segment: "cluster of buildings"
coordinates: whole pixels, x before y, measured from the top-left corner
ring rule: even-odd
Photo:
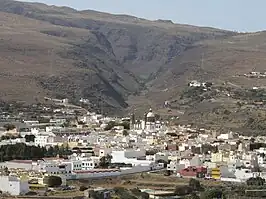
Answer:
[[[245,77],[252,78],[266,78],[266,72],[256,72],[254,71],[247,74],[244,74]]]
[[[131,118],[113,118],[94,113],[87,113],[83,115],[75,115],[74,119],[69,119],[65,110],[56,109],[52,118],[44,123],[37,121],[25,120],[20,125],[16,124],[16,128],[8,129],[2,129],[1,135],[8,138],[1,140],[0,145],[7,145],[21,143],[28,145],[45,148],[66,146],[73,153],[66,158],[55,157],[51,158],[43,158],[39,160],[13,160],[0,163],[0,169],[7,169],[12,172],[9,176],[4,175],[0,177],[0,182],[8,180],[10,184],[15,177],[20,183],[14,185],[13,191],[5,188],[0,188],[1,192],[8,192],[16,195],[25,193],[26,187],[30,188],[32,185],[24,186],[25,178],[25,174],[32,173],[40,184],[45,176],[58,176],[65,180],[78,179],[97,178],[147,172],[153,170],[164,169],[164,164],[160,160],[167,162],[168,158],[167,154],[161,152],[154,147],[158,137],[157,132],[161,129],[163,129],[164,123],[160,121],[155,121],[155,115],[151,110],[146,114],[141,126],[136,125],[138,121]],[[108,157],[112,157],[106,168],[101,165],[102,159]],[[108,130],[106,128],[110,122],[115,122],[115,126]],[[121,123],[129,122],[131,129],[126,129]],[[27,141],[28,136],[33,136],[34,139]],[[57,115],[61,112],[66,118]],[[129,132],[125,135],[124,130]],[[148,154],[147,151],[154,151]],[[23,180],[20,179],[23,173]],[[69,125],[65,125],[67,121]]]
[[[261,143],[265,143],[266,137],[258,137],[254,140],[250,137],[241,136],[235,133],[228,133],[217,135],[216,133],[210,134],[198,133],[194,133],[193,139],[189,139],[190,133],[185,136],[186,143],[185,141],[178,146],[179,150],[175,152],[172,152],[169,159],[172,159],[167,166],[167,170],[180,177],[199,177],[207,179],[211,179],[234,182],[244,182],[253,177],[259,177],[266,178],[265,156],[266,148],[260,146],[260,144],[255,144],[252,142]]]
[[[150,109],[142,118],[136,118],[135,113],[128,118],[113,118],[90,112],[77,115],[67,108],[58,108],[54,110],[48,110],[54,114],[46,123],[37,121],[26,120],[14,129],[0,129],[0,133],[4,136],[11,135],[20,137],[1,141],[0,145],[22,143],[47,148],[57,146],[67,146],[73,153],[64,159],[59,157],[45,158],[36,161],[28,160],[13,160],[0,163],[0,169],[8,169],[11,174],[0,176],[0,183],[12,184],[12,190],[0,186],[1,191],[17,195],[22,194],[29,190],[31,185],[26,183],[30,179],[36,179],[41,185],[45,176],[54,175],[62,177],[63,182],[72,179],[82,179],[124,175],[163,169],[167,170],[169,174],[178,177],[192,177],[237,182],[245,182],[248,178],[259,176],[266,179],[266,149],[262,146],[253,147],[254,143],[265,143],[266,137],[258,137],[254,138],[242,136],[232,132],[222,134],[217,132],[204,129],[198,129],[185,125],[173,126],[167,121],[160,120],[158,116]],[[107,167],[103,167],[103,158],[106,162],[108,156],[110,160]],[[35,136],[32,141],[26,143],[26,136]],[[106,129],[110,122],[115,124],[111,129]],[[129,122],[130,129],[126,129],[123,124]]]

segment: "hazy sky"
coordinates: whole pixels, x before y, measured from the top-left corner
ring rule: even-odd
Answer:
[[[34,0],[37,1],[49,4],[69,6],[74,8],[83,10],[85,9],[89,9],[119,14],[127,14],[150,19],[170,19],[177,23],[183,23],[202,26],[208,26],[239,31],[251,31],[266,30],[266,22],[264,21],[266,17],[266,0]],[[26,0],[31,1],[33,0]]]

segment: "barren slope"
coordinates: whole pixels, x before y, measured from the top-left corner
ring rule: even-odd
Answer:
[[[1,22],[1,50],[0,54],[2,77],[1,91],[3,99],[10,100],[28,100],[49,95],[69,98],[74,101],[82,97],[90,99],[97,108],[102,103],[106,111],[116,112],[128,107],[127,100],[128,95],[138,95],[147,82],[156,79],[161,71],[171,64],[173,60],[197,42],[208,39],[226,38],[236,33],[209,28],[202,28],[184,25],[178,25],[163,21],[151,21],[123,15],[114,15],[92,11],[77,11],[71,8],[50,6],[34,3],[25,3],[7,0],[0,0]]]
[[[195,80],[203,82],[209,81],[215,84],[230,83],[239,87],[250,88],[257,86],[264,86],[266,83],[266,78],[247,78],[242,75],[246,74],[252,71],[257,71],[264,72],[266,69],[265,65],[266,61],[265,57],[266,53],[266,32],[259,32],[257,33],[234,36],[227,39],[219,40],[209,40],[197,43],[196,43],[185,51],[179,56],[169,65],[163,69],[156,79],[150,82],[150,90],[157,91],[165,90],[165,96],[173,98],[178,97],[178,93],[184,89],[190,81]],[[161,91],[157,93],[161,96]]]

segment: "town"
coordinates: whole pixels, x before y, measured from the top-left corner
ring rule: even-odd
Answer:
[[[57,187],[66,192],[77,189],[85,191],[90,187],[70,185],[73,181],[92,180],[124,178],[122,177],[138,175],[153,175],[181,181],[195,179],[203,183],[209,182],[222,183],[263,185],[266,177],[266,136],[244,136],[235,132],[220,133],[217,131],[193,127],[187,124],[177,124],[159,117],[154,110],[150,109],[141,117],[137,117],[134,112],[123,118],[111,117],[88,111],[84,108],[70,104],[66,98],[62,100],[46,98],[46,104],[39,103],[35,105],[7,104],[2,105],[1,123],[0,162],[1,174],[0,181],[1,185],[0,189],[1,193],[13,196],[26,195],[30,193],[46,195],[55,192]],[[179,193],[177,189],[173,190],[159,190],[157,186],[156,191],[161,191],[161,195],[154,195],[155,191],[142,191],[152,198],[176,198],[190,193]],[[84,192],[84,197],[90,198],[87,192]]]

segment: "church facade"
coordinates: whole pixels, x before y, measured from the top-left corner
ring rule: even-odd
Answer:
[[[151,108],[148,113],[145,113],[143,119],[141,120],[136,120],[135,114],[132,114],[131,117],[130,126],[131,130],[141,130],[149,132],[155,132],[161,129],[162,127],[162,122],[160,121],[156,121],[156,116],[153,112]]]

